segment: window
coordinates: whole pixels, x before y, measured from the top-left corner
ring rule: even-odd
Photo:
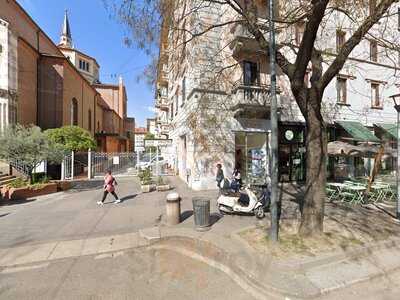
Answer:
[[[347,104],[347,79],[339,77],[337,79],[337,103],[342,104]]]
[[[71,104],[71,125],[77,126],[78,124],[78,103],[76,99],[74,98],[73,97]]]
[[[80,59],[79,62],[79,69],[89,72],[90,68],[90,64],[89,63],[85,61]]]
[[[92,129],[92,113],[90,109],[88,111],[88,130],[91,131]]]
[[[369,13],[370,15],[374,13],[376,9],[376,0],[369,0]]]
[[[305,28],[305,23],[306,22],[302,21],[298,23],[297,23],[295,27],[295,39],[296,45],[300,45],[304,34]]]
[[[244,85],[257,85],[259,81],[259,72],[257,63],[246,61],[244,61],[243,66],[243,71],[244,77],[243,75],[244,81]]]
[[[377,62],[378,60],[378,46],[376,41],[372,41],[371,39],[370,44],[370,60],[374,62]]]
[[[380,85],[377,83],[371,83],[371,107],[374,108],[382,108],[383,106],[382,102],[380,98],[380,94],[379,89]]]
[[[182,101],[181,105],[182,107],[185,103],[186,99],[186,77],[184,77],[182,81]]]
[[[338,30],[337,29],[336,36],[336,51],[338,54],[345,43],[345,39],[346,33],[344,31]]]
[[[173,103],[171,103],[170,108],[170,118],[172,121],[174,114],[174,107]]]

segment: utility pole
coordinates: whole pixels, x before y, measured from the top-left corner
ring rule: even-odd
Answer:
[[[269,38],[269,48],[270,70],[270,80],[271,114],[271,175],[271,203],[270,207],[271,217],[271,226],[269,236],[270,240],[274,242],[278,241],[279,222],[278,217],[278,167],[278,124],[277,107],[276,84],[276,48],[275,37],[274,14],[275,9],[274,4],[274,0],[269,0],[269,29],[270,33]]]

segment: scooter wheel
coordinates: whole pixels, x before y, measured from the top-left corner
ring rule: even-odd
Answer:
[[[254,212],[256,217],[256,218],[261,219],[263,219],[265,216],[264,208],[261,206],[257,208],[256,208]]]

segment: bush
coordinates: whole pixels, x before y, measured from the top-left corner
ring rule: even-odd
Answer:
[[[17,178],[11,182],[7,184],[7,187],[14,188],[18,188],[25,187],[29,185],[28,181],[25,180],[21,178]]]
[[[152,183],[151,169],[149,167],[144,169],[139,170],[139,172],[138,176],[142,184],[147,185]]]

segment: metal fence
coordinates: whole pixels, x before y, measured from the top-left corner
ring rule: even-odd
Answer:
[[[87,152],[80,152],[78,153],[72,153],[65,156],[62,166],[62,171],[63,179],[70,180],[79,177],[100,177],[104,176],[105,172],[109,170],[116,176],[137,176],[140,169],[150,168],[152,172],[153,176],[159,176],[171,174],[170,165],[163,157],[154,153],[137,153],[133,152],[111,153]]]

